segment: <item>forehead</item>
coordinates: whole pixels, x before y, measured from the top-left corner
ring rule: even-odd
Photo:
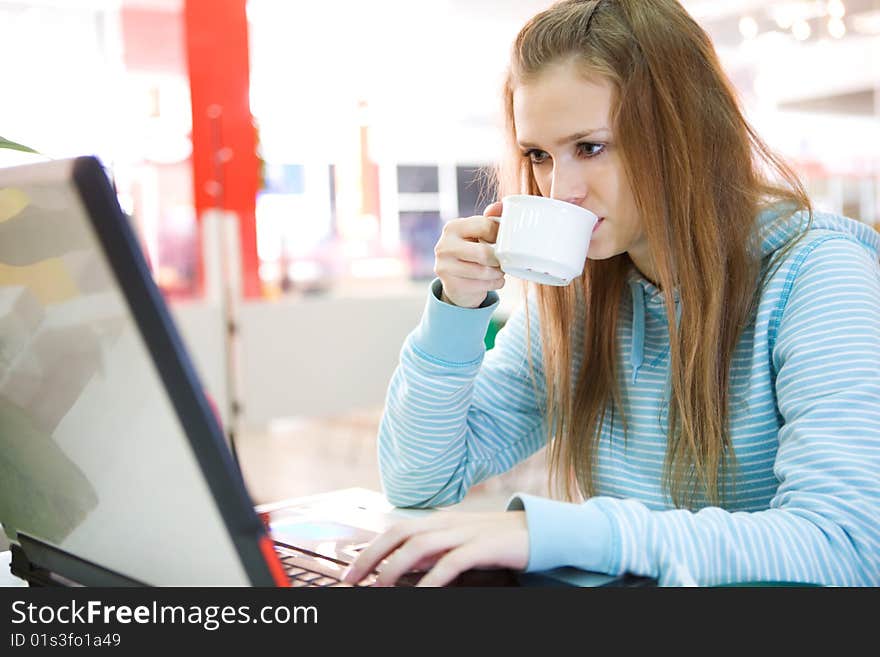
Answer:
[[[613,93],[612,83],[598,76],[587,78],[571,64],[560,64],[545,70],[536,78],[513,88],[513,112],[517,138],[522,141],[546,141],[585,130],[610,127]]]

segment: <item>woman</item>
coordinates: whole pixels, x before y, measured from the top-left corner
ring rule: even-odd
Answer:
[[[708,585],[748,581],[779,581],[843,585],[879,585],[880,577],[880,236],[867,226],[846,218],[814,213],[799,181],[747,125],[706,35],[675,0],[566,0],[531,19],[515,40],[504,98],[511,152],[499,178],[499,193],[535,193],[583,206],[603,218],[591,239],[586,268],[580,280],[565,288],[537,287],[496,338],[496,347],[484,355],[483,337],[505,279],[489,247],[498,229],[486,215],[449,221],[435,249],[437,273],[422,321],[407,340],[389,390],[379,436],[380,467],[386,494],[396,506],[439,506],[459,502],[471,486],[514,465],[548,443],[552,475],[568,501],[516,494],[505,511],[485,514],[439,513],[397,525],[371,543],[349,570],[348,581],[358,581],[384,559],[378,582],[389,585],[410,569],[426,570],[421,585],[443,585],[468,568],[504,567],[531,571],[569,565],[589,570],[656,577],[661,584]],[[484,214],[500,215],[497,202]]]

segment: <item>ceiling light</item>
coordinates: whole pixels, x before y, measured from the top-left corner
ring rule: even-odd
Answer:
[[[792,26],[792,33],[795,38],[800,41],[805,41],[811,36],[811,29],[809,23],[805,20],[797,20]]]
[[[829,0],[827,10],[830,17],[837,19],[842,19],[846,13],[846,9],[844,5],[842,0]]]
[[[831,18],[828,23],[828,31],[831,36],[838,39],[843,37],[846,33],[846,28],[844,23],[841,18]]]
[[[744,39],[749,40],[754,38],[757,36],[759,29],[756,20],[750,16],[743,16],[739,22],[739,30]]]
[[[774,19],[778,27],[784,30],[790,29],[794,21],[794,19],[789,11],[788,12],[783,8],[774,12]]]

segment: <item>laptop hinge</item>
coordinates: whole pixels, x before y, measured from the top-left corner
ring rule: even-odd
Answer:
[[[64,587],[79,586],[143,586],[143,583],[102,567],[61,550],[18,531],[17,538],[18,544],[11,544],[12,558],[10,568],[12,574],[28,582],[30,586],[60,586]]]

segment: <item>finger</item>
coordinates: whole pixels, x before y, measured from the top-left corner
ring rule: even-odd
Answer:
[[[378,536],[365,547],[345,572],[342,578],[346,583],[355,583],[360,581],[368,574],[375,570],[378,564],[401,545],[412,537],[423,532],[446,528],[453,524],[461,524],[468,521],[473,522],[479,514],[462,514],[447,512],[442,512],[415,519],[399,522]],[[481,285],[485,284],[476,282]]]
[[[439,262],[435,268],[435,273],[442,279],[453,277],[471,280],[486,281],[494,281],[503,275],[502,271],[497,267],[491,267],[465,261],[458,260],[451,262]]]
[[[435,557],[440,553],[445,552],[461,544],[469,534],[459,526],[447,529],[421,533],[412,537],[394,552],[381,567],[377,580],[378,586],[392,586],[402,575],[415,569],[416,565],[428,558]]]
[[[497,201],[492,203],[484,209],[483,216],[494,216],[499,217],[502,213],[503,205],[501,201]]]
[[[465,520],[472,520],[476,514],[460,514],[448,512],[442,512],[411,520],[399,522],[377,537],[364,548],[343,574],[342,581],[349,583],[356,583],[360,581],[368,574],[374,571],[380,562],[411,537],[420,533],[438,529],[443,529],[454,523],[460,524]]]
[[[443,555],[441,552],[436,554],[425,557],[415,564],[409,569],[413,572],[426,572],[432,568]]]
[[[447,260],[459,260],[496,268],[500,265],[493,248],[490,244],[457,240],[452,240],[448,242],[444,241],[439,242],[435,248],[435,258],[440,262]]]
[[[504,287],[506,282],[505,276],[504,278],[503,276],[489,283],[488,290],[498,290]]]
[[[474,240],[484,240],[493,244],[497,236],[498,222],[486,216],[473,216],[465,218],[455,219],[446,224],[445,229],[462,238]]]
[[[493,560],[491,550],[482,541],[471,541],[449,551],[439,559],[433,568],[417,583],[417,587],[437,587],[447,585],[462,573],[473,568],[492,565]]]
[[[349,583],[356,583],[361,581],[365,576],[373,571],[380,562],[409,538],[414,533],[418,531],[416,522],[402,522],[392,527],[378,536],[364,548],[343,574],[342,581]]]

